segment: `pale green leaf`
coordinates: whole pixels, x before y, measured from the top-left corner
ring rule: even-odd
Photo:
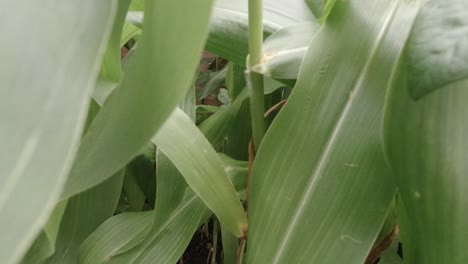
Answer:
[[[407,82],[408,74],[403,69],[389,97],[384,126],[385,149],[390,163],[395,174],[400,193],[398,207],[405,264],[420,263],[430,264],[441,263],[468,263],[468,252],[465,247],[468,240],[468,213],[467,209],[468,199],[468,142],[466,138],[468,131],[468,79],[437,90],[416,101],[410,96]]]
[[[246,71],[245,65],[241,65],[233,63],[234,62],[229,62],[227,68],[228,66],[228,72],[225,79],[226,83],[226,87],[228,91],[234,101],[237,97],[242,91],[246,86],[245,73],[245,69]]]
[[[221,109],[222,109],[221,107],[208,105],[196,105],[197,113],[215,113]]]
[[[222,244],[223,260],[223,264],[236,264],[238,245],[239,247],[239,239],[233,235],[233,234],[221,227]]]
[[[106,42],[111,30],[115,9],[114,2],[110,0],[94,1],[88,0],[56,1],[21,1],[8,0],[0,2],[1,17],[0,30],[3,39],[0,51],[2,59],[0,63],[0,134],[2,150],[0,156],[0,228],[0,258],[3,263],[17,263],[24,255],[47,220],[57,201],[76,151],[85,120],[89,99],[98,73]]]
[[[410,93],[416,99],[420,98],[436,89],[441,88],[451,83],[459,81],[468,77],[468,2],[465,0],[429,0],[425,1],[417,20],[413,28],[411,37],[408,44],[408,77]]]
[[[305,0],[305,1],[314,15],[319,19],[321,23],[324,23],[330,14],[332,9],[336,2],[336,0]]]
[[[319,29],[319,24],[315,22],[307,22],[286,27],[274,33],[264,41],[263,52],[264,54],[261,63],[253,67],[252,70],[276,79],[296,79],[299,72],[299,68],[306,52],[313,37]]]
[[[54,255],[47,259],[44,263],[49,264],[78,263],[78,251],[81,244],[96,228],[113,215],[118,202],[122,186],[124,171],[120,171],[101,184],[80,194],[69,199],[65,211],[61,220],[60,227],[56,241],[55,250]]]
[[[150,230],[153,220],[154,211],[149,211],[145,212],[134,212],[121,214],[110,218],[95,230],[82,244],[80,248],[79,255],[80,263],[87,264],[95,264],[105,262],[111,256],[117,252],[128,243],[135,239],[142,240]]]
[[[120,45],[121,47],[125,45],[127,42],[133,38],[135,38],[139,35],[141,34],[141,29],[137,27],[130,23],[126,22],[125,21],[122,31],[122,33],[120,41]]]
[[[217,151],[223,146],[225,139],[227,135],[232,129],[235,121],[244,102],[248,102],[248,92],[245,88],[232,103],[228,106],[222,108],[207,119],[199,126],[200,129],[208,140]]]
[[[305,1],[313,14],[314,14],[315,17],[320,17],[323,15],[325,6],[327,0],[305,0]]]
[[[206,49],[227,59],[240,65],[246,65],[245,59],[248,54],[248,20],[247,16],[248,10],[248,1],[236,0],[217,0],[210,29],[210,35],[207,42]],[[309,11],[303,0],[263,0],[264,10],[263,16],[264,20],[264,34],[266,36],[286,26],[307,21],[315,21],[315,19]]]
[[[180,2],[157,0],[145,2],[145,29],[139,42],[139,48],[120,85],[107,100],[91,125],[88,132],[83,139],[75,162],[61,198],[65,198],[90,188],[104,181],[124,166],[139,153],[173,110],[189,89],[208,31],[208,23],[212,4],[211,0],[188,2],[180,9]]]
[[[248,52],[248,20],[247,11],[248,2],[241,0],[217,0],[211,20],[210,33],[206,45],[207,50],[233,62],[240,65],[245,65]],[[308,21],[316,21],[308,9],[303,0],[264,0],[264,32],[266,36],[286,26]],[[142,26],[141,22],[143,17],[142,12],[130,12],[127,17],[127,20],[138,26]]]
[[[222,225],[225,225],[227,229],[237,236],[242,237],[247,227],[247,221],[245,213],[232,184],[229,180],[223,166],[222,162],[209,142],[202,133],[184,113],[180,109],[176,109],[167,120],[159,131],[152,140],[155,144],[172,162],[182,174],[190,188],[194,190],[204,203],[216,214]]]
[[[145,194],[139,185],[135,176],[133,173],[126,173],[124,179],[122,190],[122,192],[128,200],[129,211],[142,211],[143,209],[146,198]]]
[[[109,263],[135,264],[152,263],[157,259],[159,263],[175,263],[181,256],[201,222],[205,222],[211,215],[210,211],[191,189],[187,189],[184,199],[174,212],[164,221],[153,227],[149,236],[148,231],[152,224],[154,211],[142,213],[135,213],[119,215],[111,218],[96,230],[83,244],[80,253],[80,258],[84,264]],[[224,155],[219,156],[224,162],[225,170],[237,191],[244,189],[248,163],[234,160]],[[142,241],[142,243],[128,251],[121,248],[129,248],[127,244],[136,245],[135,241]]]
[[[247,245],[247,262],[256,264],[299,263],[339,263],[360,264],[364,262],[379,232],[387,214],[395,189],[381,149],[380,136],[380,127],[384,98],[418,9],[417,5],[406,1],[366,0],[337,1],[327,21],[314,38],[303,62],[297,83],[287,102],[270,127],[256,156],[251,179],[249,214],[249,239]]]
[[[171,160],[158,148],[156,152],[156,176],[157,174],[156,183],[156,189],[155,212],[153,225],[156,226],[165,221],[181,202],[184,197],[185,190],[187,186],[185,179]],[[195,118],[195,89],[191,88],[185,97],[179,105],[185,112],[192,116],[186,116],[187,122],[193,123]],[[175,142],[181,140],[181,138],[174,137],[172,138],[165,138],[169,142]],[[171,130],[172,129],[163,125],[162,130],[167,129]]]
[[[64,200],[57,204],[46,225],[29,249],[27,253],[24,257],[21,262],[23,264],[31,264],[40,263],[47,258],[53,255],[55,251],[55,244],[58,234],[62,217],[65,211],[68,200]]]

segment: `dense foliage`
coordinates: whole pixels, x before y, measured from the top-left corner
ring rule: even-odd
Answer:
[[[0,0],[0,32],[4,37],[0,51],[0,142],[0,257],[3,263],[136,263],[199,263],[193,256],[183,256],[193,245],[201,226],[211,239],[208,257],[212,262],[253,264],[308,263],[392,264],[403,263],[398,246],[402,245],[405,264],[468,264],[468,139],[468,3],[464,0],[207,0],[188,1],[166,0],[76,0],[22,1]],[[205,49],[218,57],[203,57],[200,66],[200,55]]]

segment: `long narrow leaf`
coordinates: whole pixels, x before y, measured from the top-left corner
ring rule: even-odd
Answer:
[[[95,187],[69,199],[65,212],[62,218],[60,227],[56,243],[54,255],[45,261],[46,264],[78,263],[78,251],[81,244],[98,226],[113,215],[119,198],[123,180],[124,171],[120,171],[103,183]]]
[[[110,32],[115,11],[114,1],[108,0],[97,1],[85,0],[60,1],[56,0],[40,1],[7,1],[0,1],[0,33],[3,39],[0,50],[1,59],[0,66],[0,134],[2,150],[0,154],[0,227],[0,258],[3,263],[15,263],[20,260],[42,228],[55,205],[74,157],[85,120],[90,95],[96,79],[107,39]]]
[[[235,235],[239,237],[243,236],[247,228],[247,220],[242,205],[239,200],[232,184],[229,180],[224,170],[223,164],[209,142],[195,125],[180,109],[176,109],[152,140],[158,147],[173,163],[184,177],[190,188],[194,190],[201,199],[217,216],[222,224]]]
[[[407,1],[363,0],[337,1],[326,23],[313,40],[302,66],[298,81],[288,101],[271,126],[256,157],[252,174],[249,220],[248,263],[260,264],[295,263],[341,263],[360,264],[364,262],[379,232],[387,214],[395,189],[381,150],[380,137],[380,124],[386,90],[389,86],[412,23],[417,13],[418,6]]]
[[[148,234],[148,229],[151,228],[154,212],[137,213],[125,214],[116,216],[110,219],[102,225],[86,240],[81,249],[80,254],[81,263],[88,264],[103,263],[101,262],[111,263],[134,264],[154,263],[156,259],[158,263],[175,263],[181,256],[192,238],[200,223],[206,221],[211,214],[209,210],[192,190],[188,189],[182,202],[169,218],[162,222]],[[245,187],[245,182],[247,170],[247,163],[233,160],[221,154],[220,158],[224,161],[225,170],[237,191],[242,191]],[[135,247],[132,246],[130,252],[121,248],[128,248],[128,244],[135,245],[135,241],[140,241],[145,240],[141,244]]]
[[[131,159],[137,155],[166,119],[177,104],[186,93],[192,80],[194,71],[208,32],[208,22],[212,4],[212,0],[194,1],[187,2],[182,9],[178,1],[168,1],[159,0],[145,2],[145,27],[136,56],[129,67],[121,84],[107,101],[91,125],[81,144],[76,161],[61,197],[65,198],[90,188],[104,181],[128,163]]]
[[[151,227],[152,226],[154,211],[147,211],[149,212],[126,213],[115,216],[111,218],[103,224],[91,235],[87,238],[80,248],[80,263],[87,263],[92,264],[101,263],[109,260],[109,257],[117,252],[128,243],[133,240],[141,236],[141,240],[145,237]]]

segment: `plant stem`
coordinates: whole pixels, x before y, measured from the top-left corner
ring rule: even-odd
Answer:
[[[250,101],[251,103],[251,113],[254,148],[257,150],[263,138],[265,132],[264,111],[264,97],[263,76],[250,70],[254,66],[260,63],[263,55],[262,53],[263,37],[263,0],[249,0],[249,43],[248,82],[251,95]]]
[[[215,219],[214,218],[213,225],[213,239],[212,237],[213,243],[213,251],[211,259],[211,264],[215,264],[216,263],[216,259],[218,243],[218,230],[219,226],[218,225],[218,221]]]

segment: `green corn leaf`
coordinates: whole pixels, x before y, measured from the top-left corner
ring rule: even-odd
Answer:
[[[122,33],[120,41],[120,45],[121,47],[125,45],[127,42],[133,38],[135,38],[140,35],[141,35],[141,29],[137,27],[130,23],[126,22],[125,21],[122,31]]]
[[[465,33],[468,26],[468,3],[464,0],[429,0],[425,1],[417,20],[413,28],[412,34],[408,44],[408,78],[410,93],[414,99],[418,99],[431,92],[448,84],[462,80],[468,77],[468,34]]]
[[[207,206],[215,213],[222,224],[236,236],[242,237],[247,228],[247,220],[242,205],[237,196],[234,188],[228,178],[224,170],[222,162],[206,138],[190,119],[180,109],[176,109],[169,118],[153,139],[154,144],[168,157],[181,173],[184,177],[187,183],[200,197]]]
[[[211,212],[191,189],[187,189],[184,199],[168,218],[156,226],[153,225],[153,211],[141,213],[128,213],[112,217],[97,229],[83,244],[80,251],[80,259],[82,264],[111,263],[134,264],[154,263],[155,259],[160,263],[174,263],[180,258],[198,227],[209,218]],[[219,155],[224,163],[225,170],[237,191],[242,191],[245,187],[245,183],[248,163],[234,160],[224,155]],[[129,248],[128,244],[135,245],[135,241],[143,241],[143,242],[130,250],[121,250],[125,248]],[[147,230],[152,228],[149,236]]]
[[[56,242],[58,235],[63,216],[64,216],[65,210],[67,208],[68,200],[63,200],[57,204],[46,225],[26,254],[22,261],[22,264],[37,263],[43,263],[44,260],[52,256],[55,252],[56,246]],[[98,104],[92,101],[90,106],[88,110],[88,115],[85,123],[84,134],[87,130],[87,129],[99,110],[100,108]]]
[[[4,239],[0,240],[0,258],[3,263],[17,263],[24,255],[46,222],[56,203],[76,151],[85,120],[89,99],[98,73],[106,42],[110,32],[115,12],[114,2],[109,0],[97,1],[1,1],[0,8],[2,12],[0,30],[3,40],[0,54],[2,58],[0,65],[0,109],[0,131],[2,151],[0,155],[0,223],[0,231]],[[59,16],[50,15],[51,7]]]
[[[141,190],[144,194],[148,203],[153,207],[154,207],[156,192],[155,165],[154,161],[155,157],[154,151],[148,155],[152,155],[151,160],[144,155],[140,155],[136,157],[133,161],[128,164],[126,168],[126,176],[132,177],[135,181]]]
[[[120,214],[109,219],[96,229],[82,244],[79,251],[79,263],[88,264],[93,264],[102,263],[108,261],[112,255],[116,254],[122,248],[133,240],[142,241],[144,237],[148,234],[152,224],[154,215],[154,211],[149,211],[145,212],[135,212]]]
[[[156,260],[160,263],[176,263],[183,253],[197,228],[200,226],[200,222],[205,221],[211,214],[204,204],[190,189],[188,193],[181,202],[182,207],[178,207],[166,221],[160,223],[159,228],[153,229],[143,242],[125,253],[111,257],[107,263],[112,264],[148,264],[152,263]]]
[[[465,247],[468,240],[468,211],[466,210],[468,202],[468,167],[467,163],[468,153],[468,142],[465,137],[468,132],[468,79],[437,90],[416,101],[410,96],[407,79],[408,73],[402,70],[389,97],[385,120],[385,147],[389,162],[394,170],[400,193],[398,207],[405,264],[420,263],[430,264],[441,263],[468,263],[468,252]]]
[[[31,264],[40,263],[50,256],[52,256],[55,251],[55,244],[60,226],[60,223],[66,207],[68,199],[57,204],[46,225],[34,242],[21,262],[23,264]]]
[[[233,234],[221,227],[222,245],[223,264],[236,264],[238,246],[239,246],[238,238],[236,238]]]
[[[144,6],[145,0],[132,0],[131,3],[129,10],[132,11],[142,11],[144,10]]]
[[[389,209],[395,188],[383,155],[380,142],[380,126],[385,94],[392,81],[392,77],[419,6],[406,1],[364,0],[338,1],[324,26],[315,36],[303,62],[297,83],[287,102],[270,127],[257,154],[252,173],[249,212],[249,239],[247,245],[247,262],[256,264],[297,263],[341,263],[360,264],[364,262],[382,226]]]
[[[315,17],[319,18],[320,23],[324,23],[330,14],[336,2],[336,0],[305,0],[310,9],[315,16]]]
[[[144,207],[145,199],[146,201],[146,196],[140,185],[139,185],[135,176],[133,173],[126,173],[124,177],[124,180],[122,190],[123,194],[128,200],[129,211],[142,211]]]
[[[221,109],[222,109],[221,107],[208,105],[196,105],[197,113],[205,114],[210,113],[215,113]]]
[[[245,73],[245,69],[246,71],[245,65],[240,65],[230,62],[229,62],[227,68],[228,66],[228,71],[226,77],[226,88],[234,101],[237,97],[242,91],[246,86]]]
[[[223,146],[226,137],[229,132],[232,128],[236,118],[241,108],[244,103],[248,98],[248,92],[245,88],[234,101],[228,106],[222,108],[203,122],[199,127],[202,132],[215,149],[218,150]]]
[[[328,0],[305,0],[306,3],[310,9],[314,16],[318,18],[322,16],[324,12],[325,5],[327,1]]]
[[[122,78],[121,63],[121,38],[126,15],[130,1],[131,0],[124,0],[120,1],[116,1],[118,5],[117,11],[114,23],[104,56],[100,72],[93,95],[93,98],[99,98],[99,102],[103,102],[105,97],[107,97],[111,92],[120,82]]]
[[[46,259],[51,256],[52,256],[55,250],[55,240],[50,239],[44,230],[41,231],[32,245],[20,263],[25,264],[37,264],[42,263]]]
[[[240,65],[245,65],[248,52],[248,18],[247,1],[235,0],[217,0],[211,20],[210,33],[206,45],[207,50],[233,62]],[[317,21],[309,11],[303,0],[264,0],[264,34],[267,36],[276,31],[286,26],[308,21]],[[143,16],[142,12],[130,12],[127,17],[127,20],[140,27]]]
[[[252,129],[250,115],[250,104],[249,100],[244,100],[240,106],[236,114],[232,120],[231,128],[227,131],[226,138],[224,146],[224,152],[228,155],[238,160],[248,160],[248,147],[252,134]]]
[[[83,139],[75,162],[61,198],[65,198],[90,188],[102,182],[123,167],[133,158],[137,155],[171,113],[174,108],[187,92],[193,77],[196,66],[208,32],[208,24],[212,1],[208,0],[189,2],[181,9],[179,2],[158,0],[145,2],[145,11],[147,15],[144,22],[145,29],[139,42],[139,48],[120,85],[108,99],[96,117]],[[174,76],[175,71],[178,75]]]
[[[276,79],[297,79],[299,68],[313,37],[319,29],[319,24],[315,22],[305,22],[286,27],[274,33],[265,40],[263,47],[263,51],[264,55],[261,63],[253,67],[252,70]]]
[[[44,262],[48,264],[78,263],[78,251],[81,244],[98,226],[113,215],[118,202],[123,181],[124,171],[120,171],[110,178],[101,184],[80,194],[69,199],[65,211],[61,220],[60,227],[56,241],[55,250],[54,255],[49,258]]]
[[[203,88],[197,96],[197,99],[200,100],[204,98],[213,92],[223,84],[225,83],[226,76],[228,71],[228,67],[226,67],[221,70],[215,75],[205,84]]]
[[[156,168],[157,182],[156,187],[155,214],[153,222],[153,225],[158,225],[167,219],[180,203],[184,197],[184,195],[187,184],[184,178],[172,161],[158,148],[156,152]],[[194,83],[184,99],[179,105],[180,107],[186,115],[186,122],[194,123],[195,117],[195,94]],[[161,139],[170,142],[176,142],[183,139],[175,137],[173,138],[169,138]],[[171,130],[174,128],[163,125],[162,130]]]
[[[117,83],[120,82],[122,73],[121,72],[120,62],[121,58],[120,54],[122,30],[124,25],[125,19],[129,4],[130,4],[130,0],[118,0],[118,8],[114,24],[105,54],[104,55],[103,62],[100,73],[99,78],[103,78],[103,79]]]

